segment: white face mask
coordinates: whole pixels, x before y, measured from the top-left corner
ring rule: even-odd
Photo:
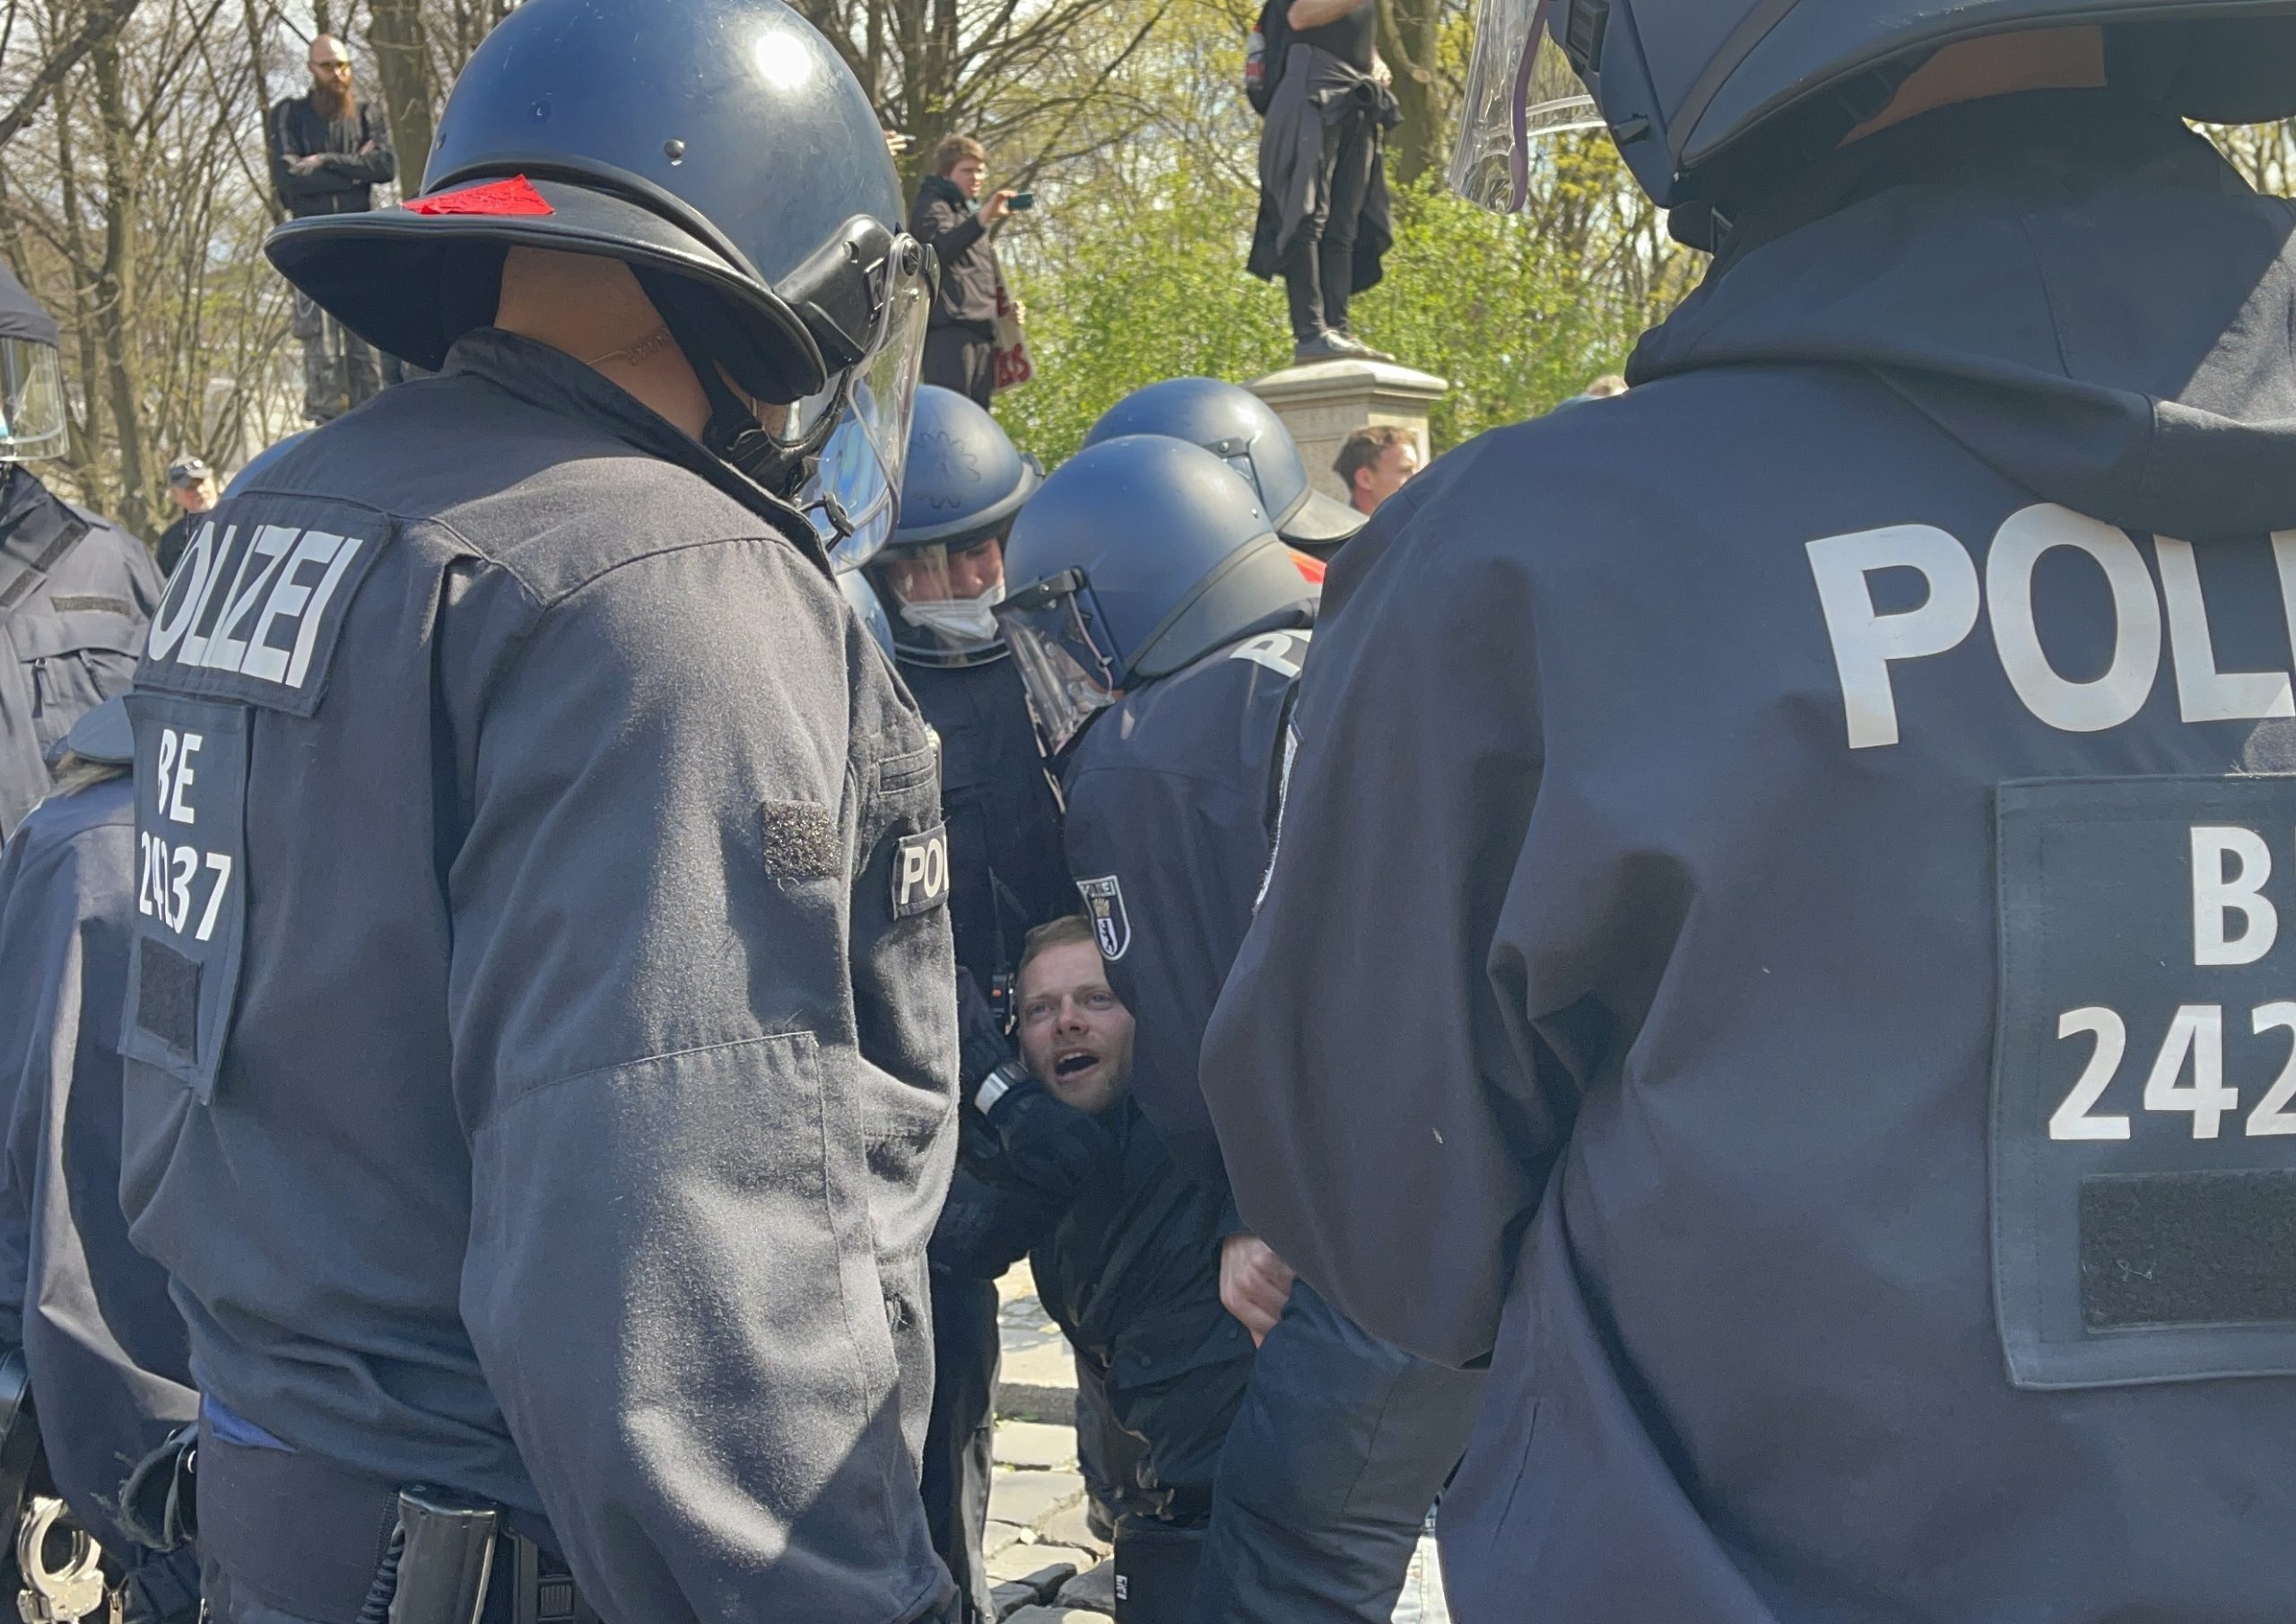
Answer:
[[[998,634],[993,607],[1005,598],[1004,585],[1000,582],[974,597],[902,603],[899,613],[909,624],[961,643],[984,644],[995,641]]]

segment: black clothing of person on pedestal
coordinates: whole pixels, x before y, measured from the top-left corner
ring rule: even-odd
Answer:
[[[1255,276],[1285,279],[1297,363],[1347,359],[1393,359],[1354,338],[1349,326],[1350,299],[1378,282],[1392,232],[1382,161],[1385,132],[1400,119],[1375,49],[1377,12],[1368,0],[1316,26],[1279,30],[1282,49],[1269,53],[1278,67],[1260,147],[1261,204],[1248,267]],[[1302,0],[1284,13],[1287,22],[1315,0]]]

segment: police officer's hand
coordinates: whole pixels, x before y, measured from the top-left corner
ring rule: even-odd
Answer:
[[[1250,1332],[1257,1347],[1281,1318],[1296,1277],[1292,1268],[1265,1243],[1249,1232],[1237,1232],[1223,1240],[1220,1268],[1220,1295],[1223,1307]]]
[[[1019,194],[1013,190],[1001,190],[995,193],[981,205],[980,215],[985,224],[993,224],[1009,216],[1011,201]]]

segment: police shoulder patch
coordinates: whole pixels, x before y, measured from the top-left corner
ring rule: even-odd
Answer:
[[[1101,954],[1106,960],[1122,960],[1130,946],[1131,928],[1118,876],[1111,875],[1076,880],[1075,884],[1095,930]]]
[[[897,918],[911,917],[946,905],[950,892],[949,849],[945,822],[896,842],[891,883],[893,916]]]

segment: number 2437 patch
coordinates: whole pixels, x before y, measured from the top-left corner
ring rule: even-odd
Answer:
[[[1996,795],[2001,981],[1991,1129],[1996,1294],[2007,1365],[2020,1386],[2067,1387],[2296,1372],[2296,777],[2054,780],[2000,786]]]
[[[127,701],[135,742],[136,907],[121,1053],[177,1076],[204,1102],[213,1090],[240,973],[246,916],[245,821],[250,714],[246,707],[137,689]]]

